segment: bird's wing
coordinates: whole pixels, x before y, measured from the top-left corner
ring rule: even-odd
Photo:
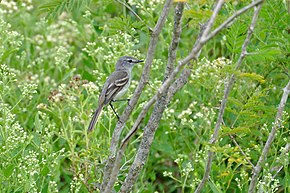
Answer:
[[[105,85],[103,86],[102,95],[105,95],[100,97],[103,98],[104,102],[104,104],[108,104],[116,95],[128,82],[129,80],[129,74],[125,71],[116,71],[112,73],[108,78]]]

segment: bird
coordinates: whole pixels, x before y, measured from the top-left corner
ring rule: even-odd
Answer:
[[[88,132],[92,131],[94,128],[98,118],[101,112],[105,105],[109,104],[113,111],[119,120],[119,117],[115,111],[112,105],[112,102],[117,101],[126,93],[130,85],[131,80],[132,76],[132,69],[134,65],[143,61],[130,56],[121,56],[117,62],[115,67],[115,71],[109,75],[104,84],[98,100],[98,106],[95,112],[94,113],[92,118],[88,127]]]

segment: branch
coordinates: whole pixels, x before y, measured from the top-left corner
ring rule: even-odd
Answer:
[[[233,74],[230,79],[225,89],[219,112],[217,121],[214,130],[214,132],[209,142],[212,145],[216,143],[221,124],[223,120],[223,116],[224,114],[225,108],[229,94],[230,91],[235,80],[235,75]],[[243,60],[246,55],[246,49],[250,41],[254,28],[256,24],[258,15],[262,4],[259,4],[258,8],[255,11],[253,16],[252,21],[248,30],[247,36],[243,44],[241,53],[235,67],[236,71],[241,65]],[[199,193],[202,189],[207,181],[211,170],[214,153],[213,151],[209,150],[208,153],[207,163],[203,178],[202,180],[195,191],[195,193]],[[209,38],[204,38],[207,39]]]
[[[183,3],[178,3],[175,10],[174,27],[173,31],[173,35],[171,43],[169,50],[167,66],[166,67],[166,71],[164,77],[165,81],[172,72],[176,58],[177,47],[180,40],[181,28],[181,20],[184,6]],[[127,135],[123,140],[121,144],[121,148],[128,139],[137,131],[138,127],[146,115],[149,109],[156,101],[158,97],[159,96],[155,95],[143,106],[142,110],[139,114],[139,115],[132,128]]]
[[[228,26],[230,22],[231,22],[236,18],[247,11],[254,6],[261,3],[264,0],[260,0],[255,2],[239,10],[217,28],[207,36],[205,37],[203,41],[207,42],[208,41],[216,35],[223,29]],[[187,83],[189,75],[191,70],[189,69],[184,69],[181,76],[170,86],[169,91],[169,95],[168,97],[170,98]],[[199,38],[200,40],[200,37]]]
[[[262,0],[257,0],[259,1],[255,1],[239,10],[231,16],[224,22],[208,35],[204,40],[205,41],[207,41],[215,36],[223,29],[228,26],[229,26],[230,23],[236,18],[253,7],[258,5],[259,4],[260,4],[264,1]]]
[[[172,72],[174,68],[174,64],[176,59],[176,55],[177,49],[180,39],[181,31],[182,31],[181,24],[181,19],[183,14],[184,4],[185,3],[177,3],[175,10],[174,22],[172,38],[171,44],[169,48],[168,59],[164,79],[165,81]]]
[[[277,172],[273,175],[272,179],[276,179],[275,178],[278,174],[283,168],[283,165],[281,166],[277,169],[276,168],[278,167],[272,168],[271,167],[270,171],[275,171]],[[281,153],[281,157],[282,156],[288,155],[287,154],[290,150],[290,143],[287,143],[284,149],[285,150]]]
[[[275,137],[276,132],[281,126],[283,111],[287,101],[289,93],[290,93],[290,79],[287,85],[283,90],[283,94],[280,102],[276,116],[275,121],[266,143],[264,147],[261,155],[256,165],[253,169],[253,176],[252,174],[251,182],[249,188],[249,193],[253,193],[255,190],[256,185],[258,180],[258,176],[262,168],[262,165],[264,162],[270,149],[270,147]]]
[[[233,136],[231,134],[229,135],[232,140],[234,143],[239,149],[242,154],[245,158],[248,163],[252,166],[253,169],[254,167],[254,166],[252,162],[247,158],[247,156],[242,149]]]
[[[125,125],[125,124],[137,103],[138,100],[145,86],[148,82],[149,78],[149,74],[155,51],[158,40],[158,37],[161,32],[169,12],[171,6],[173,1],[171,0],[167,0],[164,5],[162,12],[152,33],[147,53],[146,60],[141,77],[140,81],[128,105],[117,123],[113,133],[111,142],[110,147],[110,152],[111,154],[107,161],[105,168],[103,180],[101,188],[102,193],[105,188],[108,193],[112,186],[112,180],[109,185],[110,176],[113,166],[115,158],[116,151],[120,137],[122,131]]]
[[[163,113],[169,101],[168,98],[168,89],[172,82],[185,64],[188,64],[189,60],[196,59],[199,54],[202,45],[197,41],[191,53],[184,59],[179,62],[178,65],[158,90],[158,91],[150,101],[158,99],[154,107],[154,109],[146,126],[145,125],[144,134],[136,156],[134,161],[124,182],[119,192],[126,192],[131,189],[139,173],[146,161],[154,136]],[[223,1],[219,1],[217,5],[216,14],[214,13],[212,17],[208,23],[214,23],[213,22],[217,15],[217,13],[220,9]],[[208,24],[206,29],[210,30],[211,25]],[[125,141],[126,145],[129,141]],[[200,33],[204,34],[204,31]]]
[[[115,154],[121,132],[133,109],[137,103],[138,100],[141,94],[143,89],[148,82],[149,78],[149,73],[154,56],[154,54],[156,47],[158,39],[158,37],[164,25],[164,24],[169,12],[169,8],[171,7],[172,1],[173,0],[167,0],[165,4],[160,17],[151,35],[151,39],[149,45],[149,47],[147,53],[146,60],[141,77],[140,81],[133,95],[130,100],[129,104],[126,108],[119,121],[118,121],[113,134],[111,143],[110,152],[113,154]]]
[[[217,16],[220,9],[221,9],[224,2],[223,0],[219,0],[216,4],[214,8],[213,13],[211,17],[207,23],[206,27],[203,34],[202,33],[201,42],[204,42],[204,38],[207,36],[210,31]]]
[[[171,73],[174,66],[175,65],[173,65],[176,59],[176,55],[178,44],[180,40],[181,28],[181,20],[183,12],[184,4],[185,3],[178,3],[176,6],[175,10],[174,25],[173,34],[171,44],[169,50],[168,59],[164,80],[166,80]],[[129,141],[129,140],[137,130],[141,122],[145,116],[149,109],[154,103],[157,99],[157,94],[156,97],[151,98],[151,100],[143,107],[142,111],[139,115],[133,126],[133,127],[128,134],[124,139],[122,142],[120,150],[116,159],[116,163],[115,163],[113,171],[118,170],[119,168],[124,151]],[[130,191],[136,179],[136,177],[141,169],[141,166],[139,171],[135,170],[134,172],[129,172],[120,190],[120,192],[126,192]],[[163,112],[166,106],[164,103],[163,107],[163,111],[162,109],[158,111],[159,113]],[[161,104],[161,103],[160,99],[156,102]],[[153,112],[153,115],[155,111],[156,113],[156,107]],[[166,92],[163,94],[166,95]]]

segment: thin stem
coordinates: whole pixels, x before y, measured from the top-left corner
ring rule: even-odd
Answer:
[[[242,154],[245,158],[248,163],[252,166],[253,169],[254,167],[254,166],[252,162],[247,158],[247,156],[239,145],[235,139],[232,135],[229,135],[232,140],[234,143],[239,149]]]
[[[132,15],[136,15],[134,16],[139,20],[145,25],[146,25],[146,26],[149,30],[151,33],[153,30],[140,16],[126,3],[120,0],[114,0],[116,1],[124,6],[128,9],[134,14]]]
[[[263,164],[268,154],[271,145],[274,140],[277,129],[281,127],[281,126],[283,111],[287,101],[289,93],[290,93],[290,79],[288,83],[286,86],[283,90],[283,92],[276,116],[275,121],[272,128],[262,152],[260,157],[256,165],[253,169],[253,173],[250,184],[248,192],[251,193],[253,193],[255,190],[258,179],[258,177],[260,173],[262,168],[262,164]]]

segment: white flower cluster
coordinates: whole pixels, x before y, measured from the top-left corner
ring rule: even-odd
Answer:
[[[258,181],[258,185],[257,185],[260,193],[261,192],[273,192],[271,193],[277,192],[279,185],[280,187],[279,183],[279,179],[277,179],[273,178],[272,174],[270,172],[266,174],[262,180]]]
[[[178,117],[181,121],[183,125],[185,125],[193,123],[193,119],[196,119],[203,120],[204,123],[208,125],[211,125],[211,122],[213,118],[216,113],[215,113],[214,109],[204,106],[206,105],[200,104],[199,103],[198,107],[202,108],[198,110],[197,107],[196,108],[197,102],[195,101],[191,103],[188,108],[182,111],[178,116]],[[199,111],[195,113],[196,110],[197,110]]]
[[[18,2],[17,1],[9,0],[3,0],[1,1],[0,2],[0,14],[12,14],[17,12],[21,9],[26,9],[24,10],[29,11],[33,9],[34,8],[32,2],[32,0],[22,0]]]
[[[16,51],[14,50],[19,50],[19,49],[22,44],[23,40],[23,36],[19,33],[15,31],[11,30],[11,25],[0,18],[0,43],[1,41],[0,48],[0,57],[2,57],[4,53],[8,52],[11,50]]]
[[[194,65],[192,71],[189,82],[190,84],[194,84],[198,81],[208,83],[206,84],[210,86],[213,87],[216,93],[222,93],[222,87],[224,84],[226,80],[227,73],[225,69],[225,67],[232,65],[232,61],[223,57],[216,59],[212,61],[210,61],[205,58],[201,59],[197,64],[198,65]],[[209,84],[208,82],[210,82],[210,85]]]
[[[76,193],[80,192],[80,187],[81,189],[82,182],[81,180],[83,179],[83,175],[81,174],[78,176],[74,176],[73,179],[70,184],[70,192]]]
[[[29,99],[27,100],[31,100],[33,97],[33,95],[37,93],[37,89],[38,85],[33,83],[32,84],[30,83],[23,83],[19,85],[20,91],[21,89],[22,95],[23,97]]]
[[[30,151],[29,151],[27,155],[21,158],[20,158],[18,167],[25,175],[33,177],[35,174],[39,174],[40,170],[40,162],[38,158],[39,154],[39,153],[32,150]]]
[[[94,85],[94,83],[89,81],[89,82],[86,83],[82,85],[89,93],[93,93],[97,91],[98,91],[99,87],[98,86],[97,87],[95,83]]]
[[[87,42],[86,46],[81,50],[85,52],[91,57],[96,57],[98,54],[102,54],[104,52],[104,48],[100,47],[95,48],[96,46],[96,42]]]
[[[55,181],[51,180],[52,181],[49,181],[48,189],[49,191],[48,192],[54,193],[58,193],[59,191],[58,190],[57,183]]]
[[[95,60],[96,60],[101,64],[110,65],[115,64],[118,59],[122,56],[127,55],[138,57],[140,57],[140,53],[138,50],[134,50],[133,48],[138,42],[139,44],[139,40],[135,39],[129,34],[125,33],[119,30],[116,34],[109,37],[100,37],[99,41],[101,42],[102,47],[97,47],[97,43],[95,42],[87,42],[86,46],[82,49],[85,52]]]
[[[47,24],[47,20],[43,19],[36,23],[35,30],[40,32],[32,38],[33,43],[36,45],[36,49],[40,51],[45,49],[43,49],[44,46],[46,50],[48,46],[49,47],[47,44],[51,44],[55,46],[68,48],[72,45],[70,44],[75,41],[80,33],[78,30],[76,22],[70,19],[67,19],[67,15],[68,14],[64,13],[60,16],[59,15],[58,21],[50,25]]]
[[[0,102],[0,113],[2,116],[0,119],[0,127],[3,132],[3,133],[7,133],[8,135],[7,134],[3,140],[2,138],[1,147],[1,152],[0,150],[1,155],[5,156],[5,154],[9,153],[18,148],[26,144],[27,142],[28,137],[27,132],[25,132],[18,122],[15,122],[15,115],[11,113],[11,108],[8,104]]]
[[[190,172],[194,171],[194,169],[191,163],[192,162],[187,162],[184,168],[182,168],[181,174],[183,175],[181,176],[185,176],[189,175]]]
[[[202,77],[214,77],[219,78],[219,72],[222,71],[220,70],[226,66],[231,64],[232,62],[232,61],[223,57],[219,58],[215,59],[217,60],[210,61],[205,58],[201,59],[198,63],[197,68],[194,68],[193,73],[192,71],[191,78],[194,79],[198,79]]]
[[[15,69],[11,68],[10,68],[5,64],[1,64],[0,67],[0,94],[6,94],[11,90],[10,83],[16,82],[17,81],[16,76],[17,73]]]
[[[61,46],[60,46],[56,48],[56,53],[54,58],[55,60],[55,64],[59,69],[59,67],[63,67],[67,69],[69,68],[68,62],[73,53],[68,50],[68,48]]]
[[[141,9],[141,13],[144,14],[147,12],[150,12],[155,11],[156,7],[159,5],[163,5],[164,0],[129,0],[128,3],[129,5],[134,6],[137,8]]]
[[[79,33],[76,22],[72,20],[66,18],[65,14],[62,14],[56,23],[48,25],[46,20],[42,19],[37,23],[35,27],[39,34],[35,35],[31,40],[34,45],[37,52],[37,56],[32,63],[28,64],[28,68],[31,68],[35,66],[39,68],[43,66],[45,63],[50,62],[50,68],[57,69],[61,72],[64,67],[65,69],[69,68],[69,60],[72,55],[72,50],[71,43],[76,40]]]

